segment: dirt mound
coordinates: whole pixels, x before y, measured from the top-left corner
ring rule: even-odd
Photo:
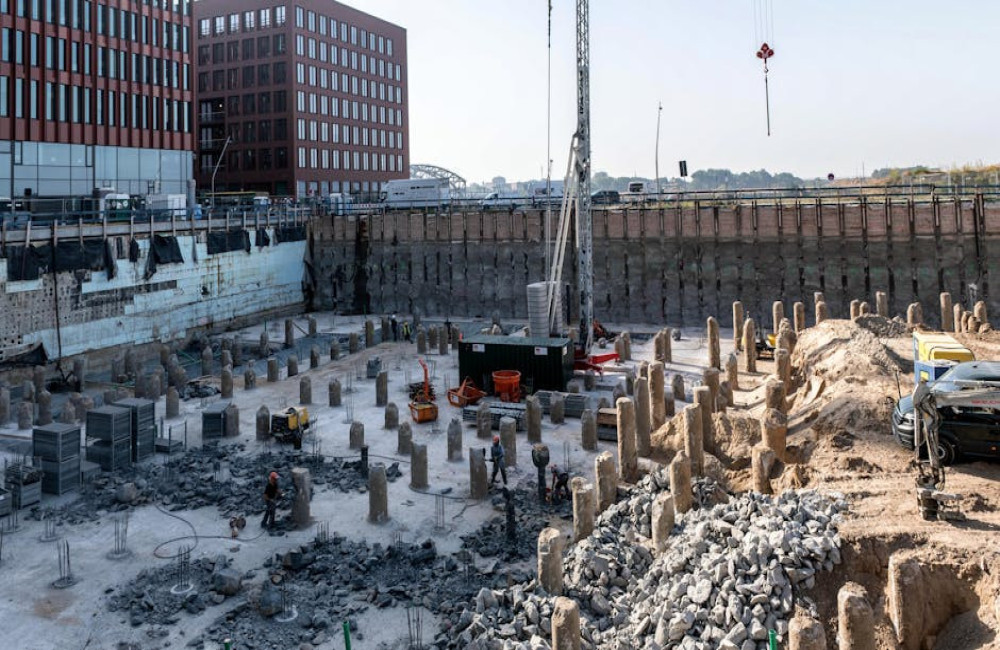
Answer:
[[[793,367],[804,369],[803,376],[807,379],[823,379],[829,384],[839,381],[864,385],[872,381],[894,382],[897,372],[908,372],[906,368],[897,355],[870,330],[856,322],[841,320],[828,320],[800,333],[792,359]],[[880,317],[867,317],[871,320]]]
[[[859,317],[854,321],[858,326],[867,330],[877,337],[882,338],[894,338],[909,335],[913,328],[908,325],[905,321],[898,317],[891,319],[876,315],[865,315]]]

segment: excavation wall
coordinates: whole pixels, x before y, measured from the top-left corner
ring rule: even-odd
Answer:
[[[909,302],[922,301],[926,322],[938,324],[938,294],[947,290],[969,309],[974,300],[986,300],[992,313],[1000,313],[1000,305],[989,290],[990,273],[1000,256],[1000,203],[978,197],[963,199],[939,198],[917,201],[907,199],[873,202],[804,201],[775,205],[692,202],[657,209],[596,210],[594,214],[596,317],[616,323],[665,323],[686,326],[702,324],[708,315],[728,317],[732,300],[742,300],[751,315],[768,323],[772,300],[805,301],[811,308],[813,291],[824,291],[832,316],[846,316],[851,299],[874,301],[875,291],[888,291],[891,312],[904,314]],[[544,279],[543,213],[535,211],[446,214],[409,214],[400,212],[360,217],[326,217],[314,223],[310,247],[315,264],[316,308],[353,312],[412,312],[469,317],[499,313],[503,318],[526,319],[526,284]],[[570,252],[564,280],[575,283],[575,260]]]

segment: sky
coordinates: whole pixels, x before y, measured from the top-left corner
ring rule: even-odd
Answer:
[[[657,106],[663,104],[659,142],[660,177],[677,176],[677,160],[688,160],[689,172],[709,168],[785,171],[804,177],[855,177],[882,167],[923,164],[945,168],[996,161],[1000,145],[998,72],[1000,2],[982,0],[590,0],[592,169],[615,175],[655,176]],[[474,183],[504,175],[509,181],[543,177],[547,152],[547,0],[346,0],[350,5],[407,28],[411,162],[444,166]],[[553,178],[563,177],[576,118],[575,0],[553,0],[551,74],[551,153]],[[763,69],[754,52],[766,38],[774,51],[769,74],[772,135],[767,137]],[[755,21],[755,7],[769,9],[774,21]]]

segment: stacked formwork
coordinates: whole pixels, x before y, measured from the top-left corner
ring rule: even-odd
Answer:
[[[12,508],[19,510],[40,503],[43,472],[40,466],[40,461],[25,458],[23,461],[6,464],[4,474],[4,486],[10,495]]]
[[[60,495],[79,487],[81,476],[81,430],[80,426],[73,424],[52,423],[47,425],[35,427],[33,431],[33,455],[41,460],[42,476],[41,491],[48,494]]]
[[[152,400],[133,398],[116,401],[113,405],[123,408],[127,408],[131,413],[131,429],[130,433],[131,451],[131,462],[139,462],[152,456],[155,452],[156,427],[155,422],[155,404]]]
[[[206,407],[202,413],[202,440],[206,440],[222,438],[225,434],[225,409],[229,406],[229,401],[218,401]]]
[[[131,410],[117,406],[106,406],[87,412],[86,436],[88,441],[86,448],[86,459],[97,464],[105,471],[113,471],[130,467],[132,462],[131,447]]]

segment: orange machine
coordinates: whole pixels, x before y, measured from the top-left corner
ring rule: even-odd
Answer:
[[[436,421],[438,417],[438,408],[434,401],[433,394],[429,380],[429,372],[426,362],[422,359],[417,359],[423,369],[424,375],[423,390],[414,396],[409,404],[411,415],[414,422],[419,423]]]
[[[467,377],[462,383],[460,387],[449,389],[447,394],[449,403],[453,406],[460,408],[478,403],[487,393],[477,388],[471,378]]]

